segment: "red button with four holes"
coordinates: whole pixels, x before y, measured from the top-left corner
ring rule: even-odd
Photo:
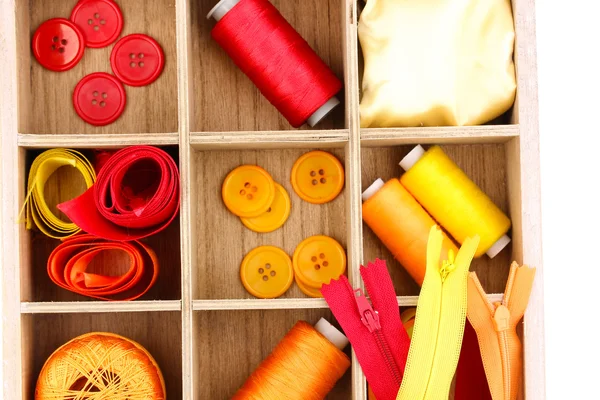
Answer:
[[[84,38],[82,33],[75,24],[68,20],[63,18],[55,18],[46,21],[40,25],[34,34],[32,42],[32,48],[35,57],[42,66],[53,71],[65,71],[74,67],[81,59],[84,53]]]
[[[93,73],[84,77],[76,86],[73,95],[73,101],[74,107],[78,115],[84,120],[90,124],[97,126],[101,126],[109,124],[115,121],[122,113],[126,104],[126,94],[122,83],[112,75],[105,73]]]
[[[142,86],[147,85],[155,81],[160,75],[164,67],[164,54],[162,49],[156,40],[146,35],[140,34],[133,34],[121,38],[115,45],[111,53],[110,61],[112,69],[115,75],[124,83],[131,86]]]
[[[80,0],[76,5],[72,11],[70,19],[78,26],[83,33],[85,40],[85,46],[93,48],[99,48],[107,46],[115,41],[119,36],[123,27],[123,15],[118,5],[113,0]]]

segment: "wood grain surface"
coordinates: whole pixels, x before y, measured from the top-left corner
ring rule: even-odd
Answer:
[[[191,68],[190,75],[192,91],[191,131],[253,131],[288,130],[293,128],[265,98],[249,79],[238,69],[225,52],[212,38],[210,32],[215,23],[214,20],[207,20],[206,16],[216,2],[212,0],[197,0],[191,2]],[[276,0],[271,2],[334,72],[342,80],[343,76],[342,0],[310,0],[296,1]],[[324,121],[317,125],[315,129],[344,128],[344,102],[341,98],[342,102]],[[311,129],[306,124],[303,129]],[[343,90],[338,96],[343,96]]]
[[[174,132],[178,130],[177,72],[175,0],[129,0],[118,2],[124,17],[122,36],[134,33],[146,34],[156,39],[163,49],[165,57],[165,67],[159,79],[150,85],[142,87],[125,86],[127,97],[127,104],[125,110],[119,119],[113,123],[104,127],[95,127],[84,122],[75,112],[72,101],[72,93],[78,82],[86,75],[96,72],[106,72],[112,74],[110,63],[110,54],[114,44],[100,49],[86,48],[82,60],[71,70],[59,73],[47,70],[39,64],[27,46],[28,54],[23,54],[19,61],[21,69],[30,70],[29,78],[21,80],[19,90],[21,95],[29,100],[25,110],[20,110],[20,129],[22,133],[53,134],[73,134],[82,133],[89,134]],[[56,17],[68,18],[77,0],[57,1],[31,0],[29,7],[29,16],[30,38],[41,23],[48,19]]]
[[[197,346],[195,356],[194,373],[198,377],[194,389],[195,399],[229,399],[245,381],[263,359],[267,357],[276,345],[295,324],[300,319],[314,325],[322,316],[339,328],[328,309],[324,310],[268,310],[240,311],[199,311],[194,313],[195,342]],[[350,382],[350,369],[327,396],[327,399],[349,400],[353,394]],[[345,352],[349,355],[349,347]]]
[[[167,393],[167,398],[180,399],[182,382],[181,371],[181,314],[177,312],[155,312],[151,313],[118,313],[96,314],[35,314],[23,316],[23,326],[24,336],[31,345],[24,348],[23,358],[26,368],[35,372],[36,376],[48,358],[56,349],[77,336],[91,332],[108,332],[117,334],[137,342],[147,349],[161,369],[165,382]],[[25,398],[32,399],[37,378],[29,376],[24,392]]]
[[[277,245],[291,255],[299,241],[313,234],[331,235],[345,247],[350,257],[349,272],[353,285],[359,286],[358,265],[361,259],[387,258],[400,305],[416,304],[418,288],[366,225],[360,223],[360,192],[376,178],[390,179],[402,173],[397,163],[416,143],[443,144],[444,151],[513,219],[512,244],[492,261],[484,256],[472,263],[488,293],[503,292],[511,259],[539,267],[523,331],[526,400],[544,400],[543,290],[539,206],[539,181],[534,0],[514,0],[518,97],[513,110],[490,125],[474,127],[359,129],[359,80],[362,74],[362,57],[356,34],[357,18],[363,3],[357,0],[297,1],[272,0],[279,10],[344,82],[340,107],[317,127],[293,130],[209,36],[214,23],[204,17],[217,0],[117,0],[125,17],[123,34],[146,33],[157,39],[165,51],[166,66],[159,80],[144,88],[127,87],[128,106],[119,120],[105,127],[92,127],[81,120],[73,110],[71,95],[76,83],[89,72],[110,72],[109,55],[113,45],[103,49],[87,49],[81,62],[74,69],[60,74],[43,69],[31,54],[31,36],[40,23],[51,17],[68,17],[76,1],[17,0],[1,2],[0,53],[9,55],[0,59],[0,138],[1,210],[3,310],[3,363],[4,399],[30,399],[41,366],[50,352],[77,335],[99,329],[128,336],[147,347],[164,371],[170,399],[228,399],[299,318],[314,324],[320,316],[332,317],[323,300],[306,298],[294,284],[282,299],[267,304],[251,297],[239,281],[239,265],[244,255],[259,244]],[[33,156],[48,147],[114,148],[143,143],[166,146],[179,162],[182,192],[181,216],[163,232],[146,240],[157,252],[161,263],[160,279],[142,302],[102,303],[59,289],[48,281],[45,261],[58,242],[26,230],[16,221],[24,199],[28,170]],[[286,188],[292,200],[292,213],[283,228],[268,234],[253,233],[223,207],[219,189],[227,172],[245,162],[263,166]],[[336,201],[320,206],[303,202],[294,192],[289,181],[292,164],[302,153],[317,148],[332,152],[346,165],[346,186]],[[45,194],[51,206],[76,195],[84,189],[73,170],[62,168],[47,182]],[[352,368],[328,398],[366,400],[365,380],[355,357]],[[126,260],[117,252],[98,257],[94,267],[103,272],[107,266],[121,268]]]
[[[504,147],[500,145],[444,145],[443,149],[446,153],[492,200],[503,212],[508,213]],[[376,178],[381,178],[385,181],[400,177],[403,171],[397,163],[415,146],[397,146],[393,147],[362,148],[362,189],[366,189]],[[365,223],[363,229],[364,262],[378,257],[386,260],[398,295],[418,295],[420,288]],[[508,247],[493,259],[483,256],[473,261],[471,265],[471,271],[476,271],[483,286],[488,293],[503,293],[511,261],[511,251]]]
[[[59,287],[50,280],[47,271],[47,261],[51,253],[61,242],[57,239],[49,238],[35,229],[30,232],[30,240],[29,251],[31,262],[30,268],[22,269],[23,280],[27,281],[30,288],[22,293],[22,301],[95,301],[93,299],[74,293]],[[159,277],[154,286],[140,299],[145,300],[181,300],[181,260],[179,252],[180,236],[179,216],[162,232],[140,241],[150,246],[156,253],[159,263]],[[64,221],[68,221],[68,217],[56,208],[57,204],[74,198],[83,193],[86,189],[84,180],[79,172],[74,168],[64,166],[58,169],[47,181],[44,190],[44,197],[51,210]],[[129,268],[130,258],[122,251],[101,252],[93,261],[88,272],[112,275],[119,275],[125,273]],[[30,150],[27,155],[28,166],[43,150]],[[178,161],[177,147],[165,148],[173,158]],[[83,154],[92,162],[94,158],[92,151],[83,150]]]
[[[194,298],[204,299],[253,298],[243,287],[239,278],[239,267],[244,256],[251,250],[258,246],[271,245],[279,247],[286,251],[291,257],[297,245],[306,238],[313,235],[327,235],[337,240],[343,247],[347,247],[346,234],[346,200],[345,190],[333,201],[324,205],[311,204],[301,199],[294,191],[290,182],[291,171],[294,161],[310,149],[284,149],[284,150],[212,151],[196,151],[196,166],[197,216],[196,239],[197,265],[193,266],[195,277],[195,285]],[[261,166],[271,174],[274,180],[284,186],[291,198],[291,213],[283,227],[271,233],[256,233],[245,227],[238,218],[227,210],[222,201],[221,188],[224,179],[231,170],[242,164],[252,164]],[[295,284],[282,297],[291,298],[306,297]],[[329,149],[343,164],[345,160],[343,149]]]

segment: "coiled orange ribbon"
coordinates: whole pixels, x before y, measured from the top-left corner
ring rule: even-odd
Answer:
[[[179,207],[179,173],[176,164],[169,154],[158,148],[150,146],[133,146],[117,151],[106,161],[99,172],[96,183],[81,196],[56,206],[62,211],[78,226],[86,232],[108,240],[135,240],[153,235],[166,228],[177,214]]]
[[[157,278],[159,270],[159,263],[154,251],[142,243],[136,241],[126,242],[116,242],[104,240],[88,234],[82,234],[65,239],[51,254],[48,260],[47,269],[49,276],[54,283],[63,288],[82,295],[102,300],[134,300],[146,293],[153,285]],[[94,257],[107,250],[118,250],[126,252],[130,258],[130,265],[128,271],[120,276],[109,276],[86,272]]]

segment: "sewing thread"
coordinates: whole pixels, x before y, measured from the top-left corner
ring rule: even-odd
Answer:
[[[156,362],[147,350],[139,344],[122,336],[103,332],[92,332],[75,338],[60,347],[48,358],[39,375],[35,391],[35,400],[80,399],[94,400],[113,399],[145,400],[145,399],[162,400],[166,398],[165,383],[161,372]]]
[[[377,180],[372,186],[363,193],[362,215],[365,222],[418,284],[421,285],[425,276],[426,264],[427,245],[430,229],[437,224],[406,189],[394,178],[384,184],[382,180]],[[447,254],[450,250],[457,252],[457,247],[443,232],[443,254]],[[368,193],[372,189],[377,189],[374,194]]]
[[[479,257],[486,253],[492,258],[497,254],[510,242],[510,238],[506,235],[511,225],[510,220],[474,182],[448,157],[439,146],[434,146],[425,152],[421,146],[417,146],[399,163],[407,171],[400,179],[401,184],[406,188],[431,216],[443,226],[455,240],[462,244],[468,237],[479,236],[481,241],[474,257]]]
[[[323,400],[350,366],[350,360],[346,355],[322,335],[311,325],[303,321],[299,321],[278,344],[272,352],[257,368],[233,397],[232,400]]]
[[[212,36],[227,53],[237,66],[246,74],[262,93],[294,127],[299,127],[324,106],[330,102],[341,88],[342,83],[302,37],[294,29],[268,0],[241,0],[220,18],[212,31]],[[313,124],[317,121],[325,115],[320,115]]]

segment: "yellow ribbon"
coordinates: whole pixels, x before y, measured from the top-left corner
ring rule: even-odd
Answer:
[[[427,264],[425,276],[418,302],[412,338],[403,380],[396,400],[439,400],[448,398],[451,383],[458,363],[467,310],[467,276],[469,267],[479,243],[478,236],[466,239],[455,257],[451,250],[448,255],[448,260],[443,261],[440,266],[443,237],[442,231],[435,225],[430,231],[427,248]]]
[[[48,179],[55,171],[64,166],[70,166],[76,168],[82,175],[88,189],[94,184],[96,177],[92,164],[80,153],[74,150],[58,148],[45,151],[35,159],[30,169],[27,188],[27,195],[20,216],[26,209],[26,228],[31,229],[34,223],[41,232],[50,237],[59,239],[71,236],[79,232],[80,228],[73,223],[63,221],[54,214],[47,204],[44,197],[44,188]]]

